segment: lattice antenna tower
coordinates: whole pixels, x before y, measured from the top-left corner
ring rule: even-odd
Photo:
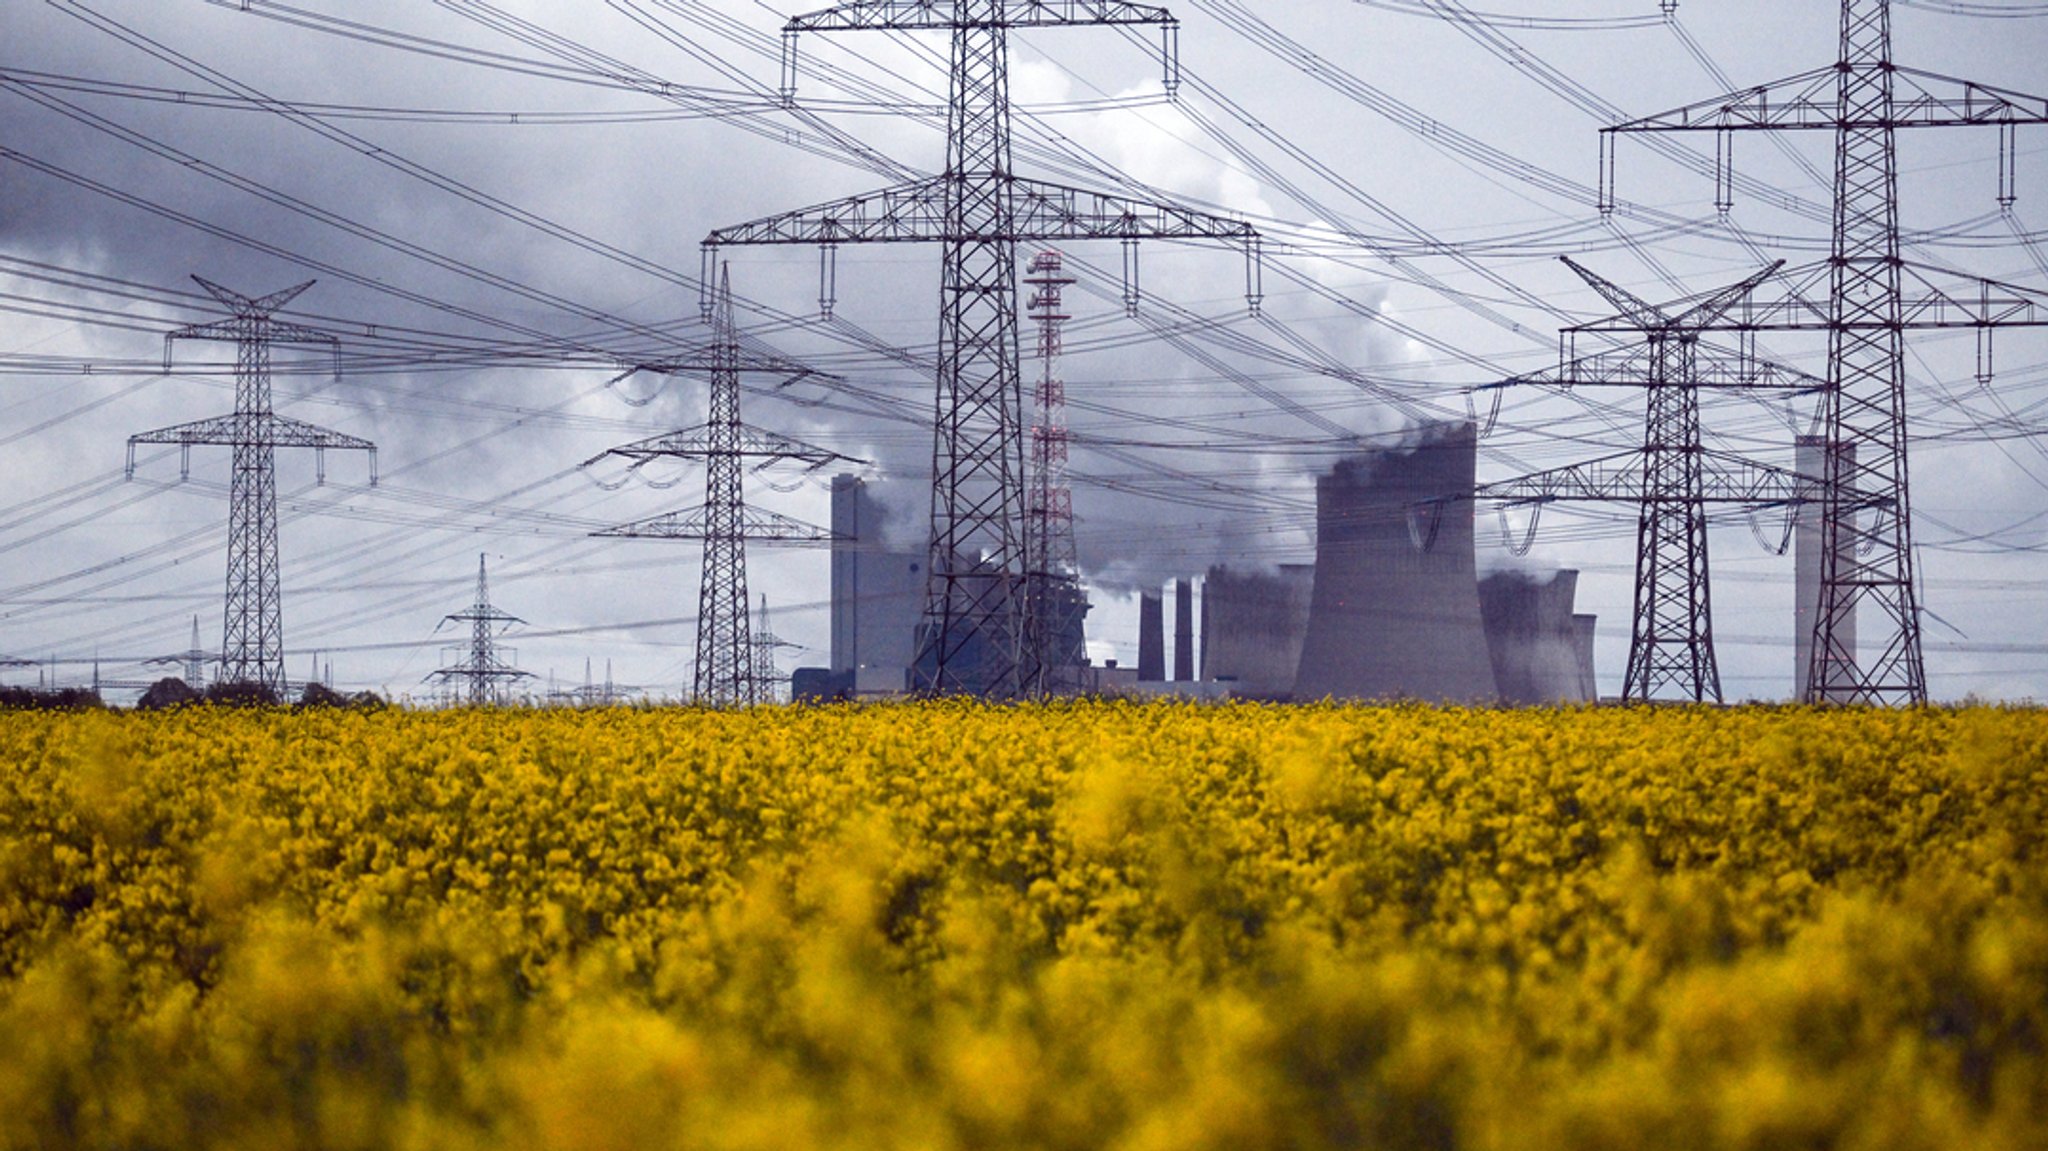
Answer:
[[[375,446],[368,441],[274,414],[272,407],[271,348],[278,344],[320,345],[334,350],[336,378],[340,373],[339,343],[333,335],[277,319],[274,313],[313,285],[309,282],[262,297],[247,297],[195,276],[195,281],[232,314],[227,319],[181,328],[165,336],[165,371],[170,371],[173,345],[178,339],[234,342],[237,349],[235,410],[231,415],[169,427],[129,437],[127,473],[132,477],[138,444],[176,444],[182,449],[181,476],[189,475],[190,449],[196,445],[219,445],[233,448],[227,570],[220,682],[257,684],[281,695],[287,690],[284,654],[274,452],[281,447],[314,449],[318,477],[324,481],[324,454],[328,449],[369,452],[371,479],[375,483]]]
[[[471,633],[467,656],[462,662],[434,671],[430,677],[445,684],[466,683],[466,703],[472,707],[490,706],[505,700],[504,686],[531,677],[531,673],[515,668],[512,653],[498,645],[498,636],[508,625],[526,622],[493,606],[489,598],[485,557],[480,554],[474,603],[466,610],[443,617],[443,624],[467,625]]]
[[[745,469],[798,462],[813,470],[835,463],[860,463],[840,454],[747,426],[740,419],[740,374],[748,369],[804,374],[787,363],[743,359],[733,313],[729,272],[721,269],[714,313],[714,333],[710,353],[634,366],[633,370],[669,374],[709,370],[710,412],[706,424],[615,448],[585,464],[609,457],[628,459],[635,470],[662,458],[703,460],[706,468],[706,492],[702,506],[597,532],[600,536],[700,541],[703,545],[694,680],[695,699],[714,706],[748,706],[769,701],[772,685],[762,681],[756,670],[757,650],[750,628],[746,559],[747,542],[790,545],[829,543],[830,532],[782,515],[747,507],[742,482]]]
[[[1613,208],[1613,140],[1618,134],[1713,131],[1717,140],[1717,206],[1726,212],[1732,201],[1733,133],[1760,130],[1827,130],[1835,135],[1831,258],[1795,288],[1791,300],[1734,310],[1730,324],[1753,331],[1826,330],[1829,380],[1821,402],[1829,475],[1823,488],[1821,601],[1815,617],[1807,690],[1809,702],[1921,703],[1927,696],[1910,528],[1903,334],[1909,329],[1975,327],[1980,339],[1980,378],[1988,379],[1990,331],[1996,327],[2048,325],[2040,294],[1984,281],[1953,291],[1933,282],[1953,273],[1910,265],[1901,258],[1896,137],[1901,128],[1998,126],[2001,139],[1999,202],[2009,207],[2016,197],[2016,126],[2048,123],[2048,99],[1894,65],[1889,0],[1841,0],[1838,63],[1833,66],[1602,130],[1600,209]]]
[[[1135,299],[1135,244],[1141,239],[1204,239],[1243,245],[1247,254],[1247,297],[1255,308],[1259,297],[1257,233],[1244,221],[1019,178],[1012,162],[1008,37],[1017,29],[1095,26],[1153,26],[1161,29],[1168,92],[1177,89],[1177,21],[1163,8],[1110,0],[853,0],[786,22],[783,91],[793,97],[797,72],[796,37],[804,32],[943,31],[951,36],[947,160],[942,175],[717,231],[705,240],[706,274],[719,246],[814,243],[821,249],[821,298],[830,300],[837,250],[843,244],[933,242],[943,247],[928,578],[914,677],[921,692],[1009,698],[1026,693],[1035,679],[1029,642],[1028,521],[1017,301],[1017,244],[1112,239],[1125,244],[1128,298]]]
[[[1628,453],[1481,486],[1479,496],[1504,505],[1533,505],[1532,517],[1550,502],[1612,502],[1635,506],[1639,515],[1630,649],[1622,697],[1641,703],[1664,698],[1721,703],[1723,695],[1713,641],[1707,529],[1710,507],[1735,504],[1752,510],[1797,504],[1811,494],[1792,472],[1707,449],[1703,444],[1699,400],[1702,389],[1787,392],[1819,392],[1824,381],[1757,361],[1749,348],[1727,350],[1702,346],[1701,332],[1782,267],[1780,262],[1722,289],[1664,305],[1651,304],[1567,258],[1565,262],[1621,313],[1599,326],[1607,333],[1623,330],[1639,335],[1642,342],[1580,358],[1572,356],[1575,328],[1565,331],[1558,371],[1506,382],[1560,387],[1627,386],[1646,391],[1643,446]]]
[[[1071,489],[1066,475],[1071,446],[1063,381],[1058,369],[1064,325],[1071,318],[1063,309],[1063,291],[1077,281],[1064,273],[1062,253],[1049,248],[1033,255],[1024,281],[1031,290],[1026,310],[1037,325],[1040,372],[1033,391],[1037,418],[1031,429],[1027,547],[1032,604],[1029,612],[1031,660],[1036,676],[1030,695],[1066,694],[1079,688],[1084,651],[1069,650],[1071,637],[1078,636],[1083,605]]]

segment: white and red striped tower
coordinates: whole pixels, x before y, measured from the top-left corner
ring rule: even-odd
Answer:
[[[1086,649],[1080,643],[1080,616],[1084,614],[1071,493],[1067,476],[1070,436],[1066,418],[1064,384],[1058,371],[1063,326],[1071,317],[1063,311],[1063,290],[1076,281],[1064,273],[1061,253],[1047,248],[1033,256],[1024,279],[1031,291],[1026,311],[1038,325],[1040,373],[1034,388],[1036,419],[1030,430],[1030,468],[1028,473],[1026,546],[1029,594],[1037,601],[1027,636],[1033,695],[1059,694],[1077,689]]]

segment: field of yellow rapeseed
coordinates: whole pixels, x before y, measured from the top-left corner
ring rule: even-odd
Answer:
[[[874,709],[0,715],[0,1147],[979,1149],[1535,1148],[2039,1148],[2048,1145],[2048,715],[2030,711],[1602,710],[1543,712],[1096,704],[1010,709],[928,704]]]

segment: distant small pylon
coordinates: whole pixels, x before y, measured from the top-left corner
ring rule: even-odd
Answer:
[[[182,665],[183,679],[187,686],[196,691],[205,691],[204,663],[219,659],[218,654],[203,650],[200,645],[199,617],[195,614],[192,618],[192,624],[190,645],[185,652],[174,655],[155,658],[145,661],[145,666],[167,666]]]
[[[757,702],[765,704],[781,703],[781,686],[789,682],[791,677],[782,673],[777,666],[774,652],[779,648],[796,648],[800,645],[782,639],[773,632],[770,620],[767,595],[761,594],[753,626],[751,641],[753,660],[752,672],[757,691]]]
[[[506,625],[526,622],[492,606],[489,600],[485,557],[480,554],[475,601],[466,611],[445,616],[442,623],[465,623],[470,626],[471,636],[467,659],[460,663],[436,670],[428,677],[447,685],[466,680],[468,705],[476,708],[503,702],[503,685],[532,676],[509,663],[510,651],[499,647],[496,636]]]
[[[743,357],[734,317],[729,273],[721,269],[713,315],[714,337],[710,352],[636,365],[631,370],[668,374],[704,370],[710,373],[709,417],[704,425],[628,444],[598,456],[627,459],[635,469],[659,458],[700,459],[706,463],[706,494],[701,507],[607,529],[598,536],[702,541],[703,547],[693,694],[697,701],[715,706],[748,706],[770,698],[774,685],[758,681],[753,671],[759,654],[749,631],[746,547],[749,542],[795,545],[830,542],[829,532],[778,514],[746,506],[742,481],[746,470],[794,462],[814,470],[832,463],[860,463],[849,457],[743,424],[740,417],[740,372],[782,366]]]

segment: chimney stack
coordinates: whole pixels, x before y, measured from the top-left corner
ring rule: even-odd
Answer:
[[[1175,589],[1176,601],[1174,664],[1174,680],[1181,682],[1194,681],[1193,583],[1191,579],[1183,578],[1176,581]]]
[[[1141,592],[1138,679],[1142,682],[1159,682],[1165,679],[1163,620],[1163,597],[1158,591]]]

